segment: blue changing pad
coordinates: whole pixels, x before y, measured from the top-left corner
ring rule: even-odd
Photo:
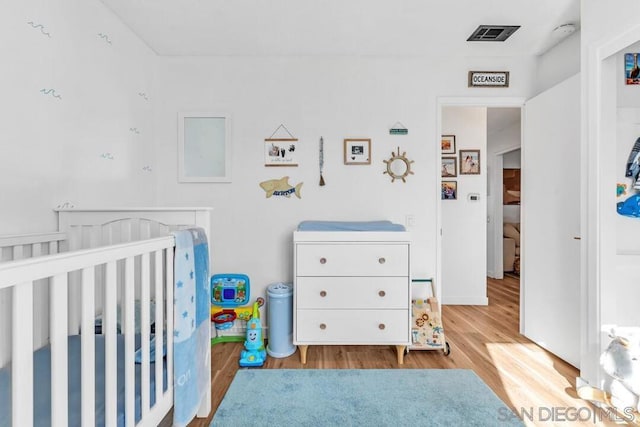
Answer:
[[[397,231],[405,231],[405,227],[402,225],[393,223],[386,220],[380,221],[303,221],[298,226],[298,231]]]
[[[34,412],[34,426],[51,426],[50,375],[50,347],[46,346],[34,352]],[[79,335],[68,336],[69,408],[69,425],[76,426],[81,425],[81,376],[80,372],[81,364],[81,339]],[[96,404],[96,426],[104,426],[105,422],[104,417],[105,406],[104,397],[105,389],[104,336],[95,334],[96,374],[95,384]],[[11,364],[0,370],[0,427],[11,427]],[[117,370],[118,404],[118,426],[124,426],[124,335],[118,335],[117,340],[118,366]],[[135,410],[135,421],[139,421],[141,417],[140,383],[141,365],[135,364],[135,391],[136,395]],[[150,363],[150,402],[153,407],[155,401],[155,363]],[[167,380],[166,359],[163,359],[163,373],[164,378],[163,387],[166,391]],[[135,339],[139,343],[139,334]]]

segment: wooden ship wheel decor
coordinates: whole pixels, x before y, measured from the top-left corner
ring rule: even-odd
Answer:
[[[397,153],[393,152],[389,160],[382,160],[386,165],[386,171],[383,172],[383,174],[388,174],[393,182],[397,179],[401,180],[406,184],[406,177],[410,174],[415,174],[411,169],[411,164],[415,162],[412,160],[408,160],[406,156],[406,152],[402,152],[401,155],[399,147]]]

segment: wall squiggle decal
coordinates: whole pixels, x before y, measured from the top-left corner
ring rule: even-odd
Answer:
[[[50,38],[51,36],[49,32],[45,31],[44,26],[41,24],[36,24],[32,21],[30,21],[26,23],[31,26],[31,27],[35,29],[39,29],[41,33],[42,34]]]
[[[55,90],[56,89],[48,89],[44,88],[39,91],[45,95],[51,95],[51,96],[60,100],[62,100],[62,99],[61,95],[57,94]]]
[[[142,169],[143,171],[152,172],[152,170],[151,166],[144,166]]]
[[[129,128],[129,131],[134,133],[136,134],[140,134],[140,132],[137,128],[133,127],[134,128]]]
[[[64,203],[57,206],[57,209],[68,209],[76,207],[71,203],[69,202],[64,202]]]
[[[106,41],[107,43],[111,45],[112,43],[112,42],[109,38],[109,36],[103,33],[99,33],[98,36],[102,39]]]
[[[139,96],[143,98],[143,99],[147,101],[149,100],[146,93],[142,92],[139,92],[138,95]]]
[[[102,158],[108,160],[114,160],[114,156],[110,153],[104,153],[99,156]]]

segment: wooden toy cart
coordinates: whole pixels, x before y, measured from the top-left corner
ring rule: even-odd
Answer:
[[[445,337],[442,321],[441,309],[436,296],[435,284],[433,279],[412,279],[412,309],[411,332],[411,344],[408,350],[435,350],[442,349],[445,355],[450,355],[450,347]]]

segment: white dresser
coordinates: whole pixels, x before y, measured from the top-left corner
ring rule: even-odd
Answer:
[[[410,234],[406,232],[368,231],[295,231],[294,236],[294,343],[301,349],[301,362],[305,365],[308,345],[395,345],[399,365],[403,363],[404,352],[410,343]]]

